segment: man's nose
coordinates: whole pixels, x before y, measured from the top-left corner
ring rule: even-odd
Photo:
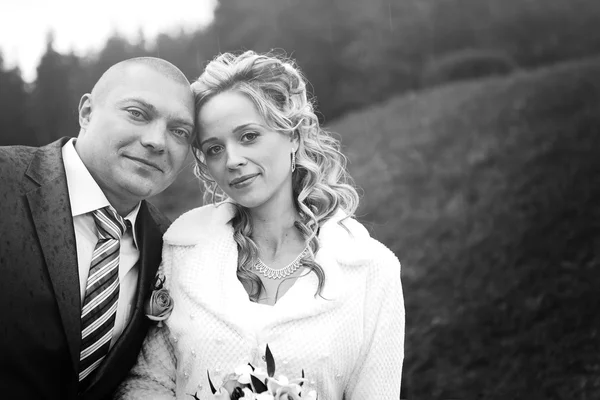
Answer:
[[[158,152],[162,152],[165,150],[168,131],[166,124],[160,122],[156,122],[149,125],[145,131],[141,136],[141,142],[144,146],[152,149]]]

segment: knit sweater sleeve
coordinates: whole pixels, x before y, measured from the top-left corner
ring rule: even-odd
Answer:
[[[354,400],[381,399],[398,399],[400,395],[401,378],[404,353],[405,315],[404,303],[400,275],[400,263],[393,253],[381,244],[382,251],[377,251],[377,257],[372,262],[368,278],[364,309],[364,344],[358,360],[350,378],[346,393],[346,398]]]
[[[153,399],[160,400],[171,400],[176,398],[175,392],[176,384],[176,363],[174,354],[174,350],[168,338],[168,328],[164,326],[160,328],[155,326],[151,328],[144,342],[136,364],[130,372],[128,376],[118,389],[114,399],[133,400]]]
[[[154,399],[159,400],[171,400],[176,398],[176,363],[175,350],[169,338],[169,328],[165,323],[161,327],[157,325],[151,327],[144,341],[136,363],[115,393],[115,399],[132,400]],[[169,246],[165,246],[163,250],[163,260],[158,273],[167,277],[166,285],[168,289],[171,262]]]

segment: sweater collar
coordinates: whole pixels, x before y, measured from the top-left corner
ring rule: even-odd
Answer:
[[[165,244],[187,247],[191,257],[197,262],[211,264],[209,268],[205,268],[202,275],[197,275],[186,283],[188,295],[193,297],[214,313],[228,315],[227,319],[241,331],[246,329],[248,315],[262,314],[263,324],[276,324],[291,320],[307,317],[312,317],[337,307],[343,302],[344,297],[350,295],[350,291],[345,289],[344,270],[365,261],[370,255],[364,250],[369,247],[361,244],[369,241],[369,234],[361,224],[339,211],[322,225],[319,233],[320,247],[315,260],[325,271],[325,283],[321,296],[317,295],[318,279],[314,272],[297,280],[274,306],[269,306],[251,303],[236,275],[237,249],[230,222],[235,212],[235,207],[229,203],[222,203],[217,205],[208,205],[191,211],[183,215],[171,225],[164,237]],[[223,255],[217,257],[214,249],[222,249],[217,253]],[[214,299],[219,298],[223,300],[218,302]]]
[[[216,240],[221,240],[224,235],[232,235],[231,227],[229,223],[235,214],[235,206],[227,202],[208,205],[194,209],[184,214],[173,223],[164,235],[164,241],[169,244],[182,246],[205,245]],[[346,264],[362,263],[370,255],[364,252],[364,246],[355,246],[356,242],[368,240],[370,236],[364,226],[348,216],[344,211],[338,210],[331,218],[322,225],[319,234],[319,238],[321,246],[317,255],[317,262],[321,253],[325,252],[339,262]]]

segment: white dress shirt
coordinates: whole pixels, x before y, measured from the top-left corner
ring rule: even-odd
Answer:
[[[98,233],[94,219],[91,212],[110,205],[108,200],[83,163],[75,149],[75,139],[71,139],[62,148],[63,163],[65,168],[76,241],[81,300],[83,305],[89,271],[94,249],[98,240]],[[139,252],[135,235],[135,229],[128,229],[121,238],[119,256],[119,278],[120,288],[114,329],[110,346],[112,347],[122,333],[130,319],[133,309],[139,271],[137,264],[139,257]],[[125,218],[134,227],[140,206],[140,202]]]

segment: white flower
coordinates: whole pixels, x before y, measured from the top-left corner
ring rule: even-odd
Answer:
[[[248,400],[274,400],[273,396],[267,392],[266,392],[259,394],[253,393],[250,389],[246,388],[243,388],[244,397],[241,399]]]
[[[304,398],[306,400],[316,400],[317,398],[317,394],[315,390],[312,390],[308,392]]]
[[[242,384],[250,384],[251,382],[250,374],[252,373],[252,369],[248,364],[237,367],[234,371],[237,376],[237,381]]]
[[[260,380],[260,381],[265,382],[268,376],[268,375],[267,371],[261,368],[257,367],[252,373],[252,375],[253,375]]]
[[[219,389],[215,394],[214,392],[213,398],[216,400],[230,400],[230,396],[229,392],[225,389],[223,388],[219,388]]]
[[[251,390],[247,388],[244,388],[242,389],[244,394],[243,399],[246,400],[256,400],[256,394],[251,391]]]
[[[280,375],[279,374],[278,379],[268,378],[267,385],[269,392],[275,394],[282,389],[285,389],[285,393],[289,392],[297,395],[301,393],[302,388],[299,384],[308,380],[304,378],[300,378],[294,379],[290,381],[286,376]]]
[[[267,392],[264,392],[260,394],[256,394],[255,400],[274,400],[274,399],[273,395],[272,395]]]

